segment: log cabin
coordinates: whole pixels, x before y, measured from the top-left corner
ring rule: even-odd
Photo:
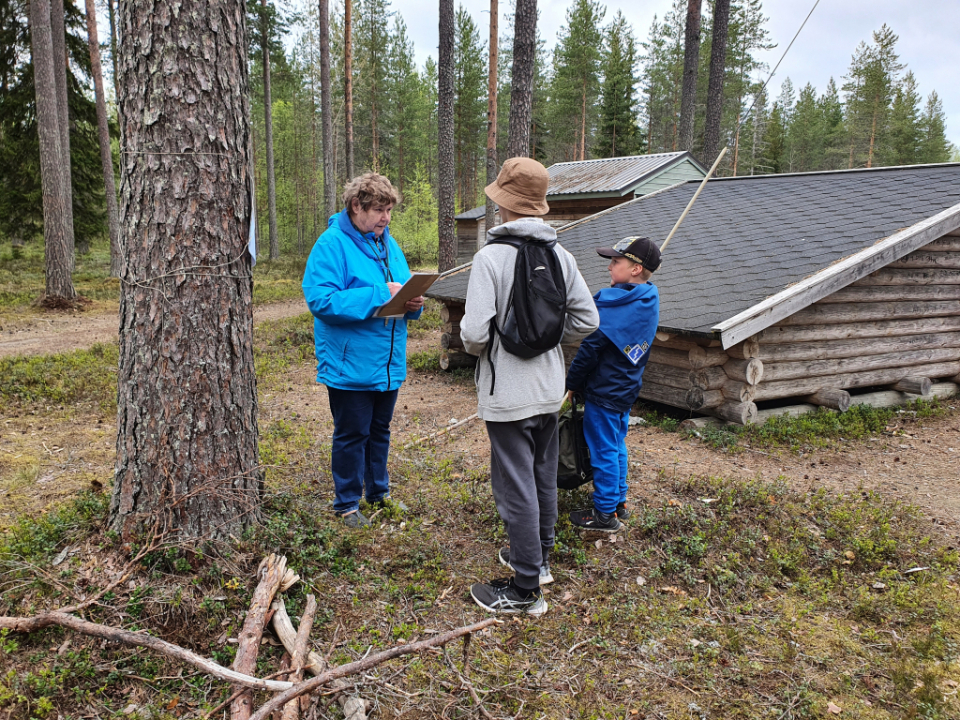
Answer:
[[[661,316],[639,397],[737,423],[756,421],[759,403],[791,405],[799,402],[842,410],[857,402],[857,393],[885,389],[923,397],[937,380],[960,383],[960,163],[711,179],[664,253],[662,266],[652,279],[661,292]],[[557,231],[561,243],[574,255],[589,286],[595,291],[609,283],[605,260],[594,251],[632,234],[663,240],[700,184],[687,180],[569,224]],[[445,363],[450,366],[472,362],[456,353],[469,273],[469,268],[438,282],[428,294],[443,301]]]

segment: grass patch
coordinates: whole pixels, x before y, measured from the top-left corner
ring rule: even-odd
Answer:
[[[89,349],[49,355],[21,356],[0,359],[0,398],[8,402],[35,404],[51,403],[65,405],[84,403],[92,403],[107,411],[116,405],[116,378],[118,359],[118,347],[114,344],[95,344]]]
[[[937,398],[929,400],[919,399],[906,406],[879,408],[863,405],[854,405],[848,410],[842,413],[819,407],[815,412],[795,417],[782,416],[771,418],[762,424],[742,426],[723,425],[683,431],[685,435],[698,438],[712,447],[737,452],[745,447],[788,448],[794,451],[834,447],[842,442],[863,440],[882,434],[896,434],[906,425],[921,424],[926,420],[943,417],[955,412],[955,408]],[[663,427],[670,430],[668,419]]]
[[[381,715],[472,717],[478,710],[459,680],[464,661],[482,704],[494,717],[599,718],[821,718],[832,701],[851,717],[943,719],[960,717],[954,683],[960,679],[960,609],[957,605],[958,557],[916,510],[871,493],[800,493],[781,483],[694,476],[673,481],[659,479],[667,495],[663,504],[637,508],[616,542],[572,528],[565,515],[585,502],[585,491],[562,492],[548,613],[537,621],[518,618],[475,638],[465,661],[459,647],[394,662],[368,672],[358,692],[375,698]],[[211,557],[202,547],[175,547],[151,554],[117,592],[89,611],[90,619],[149,632],[227,664],[256,581],[255,567],[266,552],[282,552],[304,580],[284,596],[295,619],[309,591],[323,598],[313,638],[338,664],[483,617],[468,596],[471,582],[506,574],[493,557],[506,538],[491,496],[487,472],[419,449],[391,458],[393,494],[411,506],[411,514],[383,511],[370,529],[345,531],[332,514],[327,444],[292,421],[276,420],[264,428],[264,446],[282,461],[271,474],[262,524]],[[201,715],[228,697],[231,690],[154,655],[52,630],[0,637],[0,711],[13,717],[112,716],[133,702],[142,716],[164,717],[172,706]],[[124,552],[105,531],[105,496],[86,494],[53,513],[21,521],[0,537],[0,614],[25,614],[67,603],[73,592],[91,593],[122,565]],[[268,644],[261,647],[258,673],[274,672],[282,651]],[[78,551],[54,567],[51,560],[68,548]]]

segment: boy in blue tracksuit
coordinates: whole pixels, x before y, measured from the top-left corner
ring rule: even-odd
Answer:
[[[659,290],[647,281],[661,263],[661,254],[656,245],[647,238],[627,237],[612,248],[599,248],[597,254],[610,259],[611,287],[600,290],[594,297],[600,317],[600,328],[583,341],[568,371],[566,386],[569,393],[579,392],[585,395],[583,428],[594,472],[593,508],[569,514],[573,525],[592,530],[611,533],[621,529],[620,518],[626,518],[627,466],[626,436],[630,409],[637,397],[659,321]]]

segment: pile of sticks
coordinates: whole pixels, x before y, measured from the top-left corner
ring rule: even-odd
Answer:
[[[390,659],[440,646],[498,623],[495,617],[439,634],[429,639],[394,647],[342,666],[328,667],[323,657],[309,649],[309,639],[317,608],[315,597],[308,595],[299,628],[295,629],[280,595],[299,581],[299,576],[288,568],[285,557],[272,554],[262,561],[258,569],[258,583],[238,639],[238,649],[232,668],[227,668],[188,650],[145,633],[128,631],[87,621],[73,614],[90,605],[105,594],[105,590],[81,604],[29,617],[0,617],[0,628],[27,634],[53,625],[109,641],[152,650],[174,660],[191,665],[212,676],[233,684],[235,691],[229,699],[205,715],[209,718],[222,711],[229,705],[231,720],[266,720],[269,716],[281,720],[296,720],[319,699],[319,694],[335,694],[347,720],[367,720],[366,705],[361,698],[347,693],[344,678],[364,672]],[[254,676],[258,653],[265,627],[271,622],[274,630],[287,652],[281,670],[264,678]],[[273,692],[274,696],[254,711],[254,690]],[[111,589],[124,579],[125,575],[106,588]],[[315,677],[304,680],[306,672]]]

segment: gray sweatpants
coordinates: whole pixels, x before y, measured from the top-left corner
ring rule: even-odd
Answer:
[[[516,573],[515,583],[526,590],[539,587],[539,574],[541,565],[549,560],[549,553],[554,545],[557,516],[558,416],[554,412],[508,422],[485,422],[491,445],[491,471],[492,491],[499,514],[506,526],[510,543],[510,562]]]

